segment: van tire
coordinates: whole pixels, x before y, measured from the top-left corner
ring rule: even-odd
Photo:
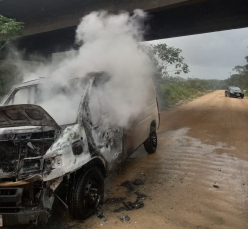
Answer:
[[[73,218],[81,220],[85,219],[94,214],[99,208],[103,204],[104,194],[104,179],[102,174],[96,166],[87,170],[73,183],[71,184],[72,186],[69,196],[69,211]]]
[[[154,153],[156,152],[157,144],[157,140],[156,127],[152,126],[151,127],[149,137],[147,139],[144,143],[144,147],[147,153],[150,154]]]

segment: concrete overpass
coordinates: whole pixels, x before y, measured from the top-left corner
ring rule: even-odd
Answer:
[[[23,37],[16,42],[17,46],[21,49],[25,48],[29,53],[36,52],[42,53],[48,56],[51,52],[64,51],[74,46],[75,28],[83,15],[95,10],[106,10],[112,12],[117,12],[121,10],[125,10],[131,12],[137,8],[143,9],[149,12],[151,16],[149,23],[150,30],[146,33],[146,40],[150,40],[197,34],[239,28],[248,27],[248,0],[151,0],[0,0],[0,14],[12,18],[25,22],[25,28],[23,31]]]

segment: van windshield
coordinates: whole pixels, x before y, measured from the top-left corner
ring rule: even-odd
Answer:
[[[59,83],[60,84],[49,82],[28,86],[29,87],[19,88],[13,91],[7,100],[5,105],[28,104],[32,104],[39,105],[49,113],[59,125],[71,124],[76,122],[78,110],[81,98],[85,89],[86,84],[85,80],[77,79],[68,80],[67,82]]]

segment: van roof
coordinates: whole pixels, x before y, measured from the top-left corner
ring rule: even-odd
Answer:
[[[49,77],[40,77],[40,78],[24,82],[23,82],[15,87],[13,88],[18,88],[30,86],[40,84],[47,82],[53,78]],[[98,74],[102,74],[101,75],[105,73],[102,71],[98,71],[100,72],[91,72],[86,74],[86,75],[90,76],[88,77],[93,76]],[[80,78],[82,77],[75,76],[71,76],[71,79],[76,78]]]
[[[15,87],[17,88],[29,86],[39,84],[47,81],[51,78],[38,78],[40,79],[36,79],[28,81],[22,83]]]

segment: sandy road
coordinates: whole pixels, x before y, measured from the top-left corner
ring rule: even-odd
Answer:
[[[149,228],[166,228],[170,229],[179,228],[201,229],[212,228],[233,228],[248,229],[248,223],[248,103],[248,99],[225,98],[223,91],[215,91],[182,106],[161,113],[161,125],[159,131],[159,144],[157,152],[152,155],[147,155],[142,147],[123,165],[119,173],[109,178],[106,183],[106,198],[125,197],[127,201],[135,201],[136,197],[135,191],[128,192],[126,188],[119,185],[126,180],[142,179],[144,185],[135,186],[135,190],[148,196],[144,202],[144,207],[137,210],[117,212],[113,211],[122,206],[123,203],[105,204],[102,210],[105,216],[101,219],[94,216],[84,222],[74,221],[69,219],[62,224],[68,228],[134,228],[138,229]],[[119,218],[126,215],[130,216],[130,221],[121,222]]]

